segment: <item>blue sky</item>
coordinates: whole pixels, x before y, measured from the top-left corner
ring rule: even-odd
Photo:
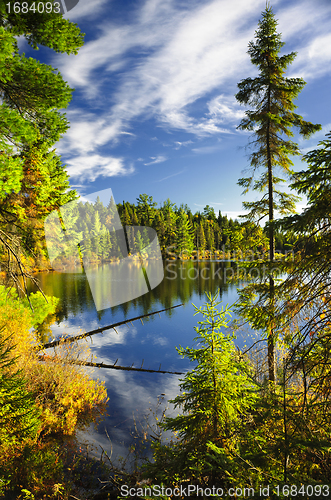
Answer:
[[[54,54],[49,51],[41,52],[46,61],[59,69],[68,83],[76,89],[67,112],[72,127],[56,147],[71,176],[70,183],[83,195],[111,187],[116,202],[127,201],[134,202],[140,193],[147,193],[159,204],[169,198],[177,204],[187,203],[193,212],[201,210],[208,204],[232,217],[242,213],[242,200],[255,200],[255,194],[242,196],[237,181],[249,164],[245,148],[250,135],[236,129],[245,111],[234,98],[239,80],[257,75],[257,70],[251,63],[247,51],[248,42],[253,39],[257,24],[265,7],[265,0],[80,0],[79,4],[66,15],[86,33],[85,44],[77,56]],[[285,46],[282,53],[296,51],[298,56],[287,72],[287,76],[303,77],[307,84],[296,102],[300,114],[309,121],[322,124],[323,130],[307,141],[297,138],[303,152],[313,149],[331,128],[330,87],[331,59],[331,2],[327,0],[273,0],[272,5]],[[304,167],[300,160],[295,159],[296,170]]]

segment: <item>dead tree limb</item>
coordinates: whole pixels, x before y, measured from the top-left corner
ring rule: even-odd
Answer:
[[[70,364],[94,367],[100,368],[113,369],[129,371],[133,371],[153,373],[172,374],[180,375],[184,375],[184,373],[180,372],[160,370],[147,369],[141,368],[136,368],[124,366],[116,365],[117,360],[114,364],[97,363],[75,360],[70,360]],[[42,356],[42,355],[38,357],[40,361],[48,361],[61,362],[61,359],[56,356],[52,357],[53,356]]]
[[[47,343],[43,344],[37,348],[40,349],[46,349],[57,346],[64,343],[77,341],[92,335],[103,332],[104,330],[113,329],[119,326],[142,318],[147,317],[175,308],[185,305],[183,304],[179,304],[174,306],[150,313],[139,316],[125,320],[109,325],[78,335],[60,339]]]

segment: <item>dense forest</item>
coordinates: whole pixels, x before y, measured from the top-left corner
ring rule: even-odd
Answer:
[[[98,196],[95,203],[77,200],[63,207],[66,219],[65,228],[70,237],[79,247],[80,255],[87,261],[95,263],[115,261],[130,253],[143,249],[151,243],[147,227],[152,228],[156,231],[163,259],[228,259],[261,258],[268,253],[269,245],[266,229],[251,221],[240,222],[222,215],[220,210],[217,217],[213,208],[207,205],[202,212],[192,213],[187,205],[177,206],[168,199],[159,209],[151,196],[140,194],[136,204],[125,202],[116,205],[112,197],[105,207]],[[40,245],[30,255],[35,267],[38,263],[50,267],[47,258],[50,248],[60,246],[65,237],[62,229],[53,224],[52,215],[48,220],[46,244],[43,236],[44,247]],[[278,230],[275,236],[277,253],[285,255],[291,251],[298,238],[292,235],[287,235]],[[72,249],[69,245],[65,250],[58,252],[56,266],[78,263],[78,259],[72,259]],[[128,249],[121,230],[122,227],[127,229]],[[33,256],[39,253],[39,257],[33,261]],[[129,229],[135,227],[134,233]]]
[[[214,495],[218,498],[238,498],[246,494],[269,498],[329,498],[331,478],[331,392],[330,235],[331,133],[316,148],[304,155],[305,169],[294,173],[291,157],[301,155],[298,144],[293,141],[292,127],[306,139],[322,127],[297,115],[293,102],[306,83],[300,78],[285,78],[285,72],[297,54],[280,55],[283,44],[271,6],[267,5],[247,52],[259,75],[240,81],[236,98],[247,110],[238,127],[251,132],[249,176],[239,179],[239,185],[260,195],[260,200],[243,203],[247,213],[243,222],[233,221],[207,205],[202,212],[193,214],[187,205],[177,206],[167,199],[160,208],[150,195],[140,194],[136,203],[82,203],[69,184],[68,174],[54,146],[70,126],[63,111],[69,105],[72,91],[57,70],[19,52],[17,37],[24,37],[34,50],[42,45],[59,53],[76,54],[84,42],[79,27],[52,10],[36,14],[29,10],[25,15],[10,10],[0,2],[0,95],[0,247],[1,253],[0,326],[0,497],[11,499],[78,498],[82,477],[101,478],[98,498],[158,498],[161,484],[163,498],[193,496]],[[52,355],[44,351],[38,331],[56,310],[58,300],[39,292],[27,294],[27,279],[35,280],[32,271],[50,268],[44,230],[45,219],[68,204],[70,208],[70,229],[83,257],[97,263],[121,258],[124,252],[113,225],[118,213],[122,227],[140,226],[132,245],[140,250],[150,243],[146,226],[156,230],[164,259],[234,259],[243,273],[267,269],[238,290],[238,300],[232,308],[237,313],[239,326],[246,324],[261,333],[264,350],[255,345],[242,352],[235,345],[235,336],[224,333],[231,309],[221,307],[218,293],[207,295],[205,305],[195,310],[198,319],[193,346],[177,348],[179,355],[192,361],[192,368],[180,381],[179,394],[172,402],[180,412],[172,418],[163,412],[154,429],[141,434],[142,447],[151,452],[137,457],[135,470],[121,470],[80,453],[76,432],[99,420],[107,410],[107,391],[102,383],[92,380],[76,362],[89,357],[89,350],[77,343],[61,342]],[[297,197],[281,190],[283,180],[307,199],[307,206],[300,215],[294,212]],[[170,440],[163,439],[163,432],[172,433]],[[60,232],[54,237],[61,243]]]

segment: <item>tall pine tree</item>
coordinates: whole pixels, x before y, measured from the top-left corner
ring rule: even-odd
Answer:
[[[276,176],[276,170],[280,170],[287,177],[291,177],[293,163],[290,157],[300,154],[298,144],[290,139],[293,135],[292,126],[296,127],[301,135],[306,138],[322,127],[306,121],[294,111],[296,107],[293,102],[305,85],[304,79],[298,78],[287,78],[283,75],[296,56],[295,52],[285,55],[279,55],[284,44],[281,40],[281,34],[277,32],[277,23],[271,7],[267,5],[255,35],[255,41],[250,41],[248,53],[252,63],[259,68],[259,76],[245,79],[238,84],[239,90],[235,98],[242,104],[254,107],[247,111],[238,128],[254,132],[249,146],[254,150],[250,156],[250,172],[248,177],[239,179],[238,184],[245,188],[244,193],[251,189],[264,194],[258,202],[244,202],[244,208],[250,211],[247,217],[251,220],[260,220],[268,216],[269,257],[271,270],[275,257],[274,240],[275,232],[274,225],[275,211],[285,214],[294,212],[296,197],[278,189],[278,184],[286,180]],[[270,270],[265,286],[259,289],[268,301],[268,310],[264,327],[267,333],[268,345],[268,359],[269,381],[275,381],[276,375],[274,320],[274,296],[275,288],[273,275]],[[239,309],[244,316],[252,318],[251,312],[247,313],[247,302]],[[263,170],[258,179],[253,179],[258,168]]]

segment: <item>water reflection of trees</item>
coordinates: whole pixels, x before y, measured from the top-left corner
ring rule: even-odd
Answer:
[[[112,312],[115,317],[119,312],[125,318],[139,314],[146,314],[156,308],[167,308],[177,304],[190,302],[194,295],[202,298],[206,292],[215,293],[219,288],[221,297],[230,288],[237,287],[233,281],[227,283],[225,275],[232,275],[225,270],[231,270],[235,264],[228,262],[221,262],[205,261],[201,262],[191,261],[164,261],[164,268],[165,277],[161,283],[151,291],[135,299],[112,308]],[[45,294],[60,297],[60,306],[55,316],[56,322],[61,323],[71,315],[75,316],[83,313],[90,312],[96,313],[94,302],[86,275],[82,273],[42,273],[38,276],[41,288]],[[97,311],[97,319],[101,322],[107,310]],[[175,313],[170,310],[165,313],[170,317]],[[31,284],[30,290],[34,289]]]

